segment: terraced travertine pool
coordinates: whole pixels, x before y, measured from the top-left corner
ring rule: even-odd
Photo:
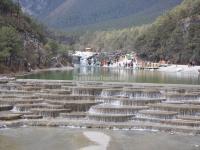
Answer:
[[[200,85],[195,85],[155,84],[141,83],[82,81],[56,80],[20,79],[13,79],[9,80],[0,81],[0,150],[41,150],[45,149],[52,150],[56,149],[60,150],[64,149],[75,150],[79,149],[84,150],[147,150],[151,149],[158,150],[166,150],[170,149],[179,150],[200,150],[199,146],[200,140],[199,136],[200,132]]]
[[[48,80],[18,79],[5,82],[0,85],[0,127],[15,127],[27,125],[28,126],[67,126],[73,126],[91,128],[106,128],[113,129],[117,128],[122,129],[154,129],[163,131],[184,132],[198,134],[200,133],[200,86],[188,85],[150,84],[123,83],[105,82],[66,81],[56,80],[58,81]]]

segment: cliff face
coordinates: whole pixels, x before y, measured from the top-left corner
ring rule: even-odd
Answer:
[[[189,29],[193,26],[200,25],[200,15],[196,15],[194,16],[188,17],[184,19],[183,18],[180,22],[180,27],[181,25],[183,32],[186,34],[184,34],[186,38],[189,36],[189,32],[190,30]]]
[[[39,24],[34,20],[22,12],[19,6],[11,0],[1,0],[0,3],[0,73],[4,73],[24,71],[29,71],[32,69],[48,67],[51,67],[51,58],[56,56],[63,57],[58,51],[60,45],[48,37],[46,27],[45,29],[43,25]]]

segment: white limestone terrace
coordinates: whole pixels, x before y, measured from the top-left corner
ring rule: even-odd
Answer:
[[[0,83],[0,128],[9,127],[16,127],[25,125],[32,126],[51,126],[55,127],[64,126],[70,126],[94,128],[104,128],[113,129],[117,128],[124,129],[154,129],[159,130],[179,132],[200,133],[200,85],[151,84],[147,83],[132,83],[110,82],[79,81],[47,80],[19,79],[6,79]]]
[[[180,65],[172,64],[174,65],[169,65],[164,67],[160,67],[158,70],[158,71],[171,73],[174,72],[180,72],[186,74],[200,74],[200,66],[192,66],[184,65]]]

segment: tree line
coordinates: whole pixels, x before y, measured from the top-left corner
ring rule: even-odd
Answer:
[[[97,50],[111,51],[112,50],[132,50],[138,53],[139,56],[143,59],[158,62],[156,61],[164,60],[169,61],[173,63],[186,64],[192,61],[196,61],[196,64],[200,64],[200,0],[184,0],[182,3],[170,11],[157,18],[156,21],[151,24],[141,26],[109,31],[104,31],[88,32],[82,35],[79,39],[74,46],[75,49],[82,49],[85,47],[91,47]]]
[[[22,71],[27,71],[27,66],[29,66],[34,69],[34,68],[38,68],[49,67],[50,62],[52,57],[59,55],[64,54],[66,50],[66,46],[59,43],[48,35],[48,31],[46,27],[36,21],[26,14],[23,13],[19,5],[11,0],[1,0],[0,3],[0,73]]]

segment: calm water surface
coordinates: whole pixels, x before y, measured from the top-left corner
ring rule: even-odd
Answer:
[[[177,134],[171,135],[168,133],[157,132],[137,131],[122,131],[100,130],[75,129],[61,128],[19,128],[17,129],[12,129],[0,130],[0,150],[92,150],[126,150],[199,150],[200,136],[187,135],[183,134]]]
[[[180,72],[174,73],[169,73],[156,71],[144,70],[121,69],[111,68],[101,68],[87,67],[83,67],[81,68],[76,68],[72,70],[64,71],[50,71],[42,72],[35,74],[28,75],[20,78],[33,79],[45,79],[58,80],[62,80],[93,81],[117,81],[121,82],[152,83],[159,83],[180,84],[199,84],[200,86],[200,75],[196,74],[184,74]]]

